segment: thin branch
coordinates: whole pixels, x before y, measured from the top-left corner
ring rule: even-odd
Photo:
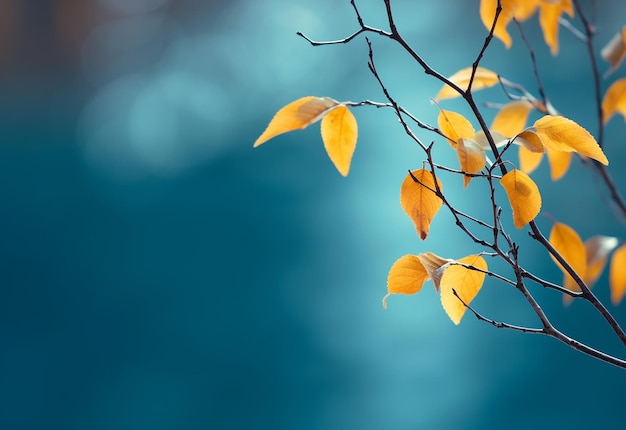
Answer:
[[[576,28],[574,27],[570,21],[560,16],[559,20],[559,24],[561,25],[569,31],[573,35],[581,41],[586,43],[586,36]]]
[[[417,125],[421,128],[429,131],[434,132],[444,137],[440,130],[433,126],[429,124],[423,122],[416,117],[410,112],[403,107],[396,104],[376,102],[368,100],[365,100],[360,102],[346,102],[345,105],[357,107],[362,106],[373,106],[377,108],[391,108],[395,110],[398,109],[402,113],[408,117]]]
[[[545,105],[548,103],[544,88],[541,80],[536,59],[535,52],[527,38],[525,34],[521,25],[517,19],[513,18],[513,22],[514,21],[520,33],[522,39],[526,46],[530,56],[532,65],[533,71],[537,85],[537,89],[541,98],[542,103]]]
[[[555,328],[550,323],[542,328],[535,328],[515,325],[490,319],[481,314],[468,304],[463,301],[453,287],[453,293],[462,304],[479,320],[487,323],[497,328],[502,328],[532,334],[542,334],[557,339],[570,347],[578,351],[600,360],[616,366],[622,368],[626,369],[626,360],[618,358],[600,351],[580,342],[566,335]]]
[[[525,270],[522,270],[522,276],[535,282],[546,288],[553,289],[567,295],[574,297],[582,297],[582,293],[578,292],[572,291],[561,286],[545,280]]]
[[[582,21],[586,37],[585,38],[585,43],[592,70],[596,109],[598,126],[598,137],[597,141],[599,146],[603,146],[604,129],[602,103],[601,80],[593,46],[593,41],[594,31],[593,27],[584,14],[578,0],[573,0],[574,6],[578,15]]]
[[[466,92],[470,92],[475,78],[476,72],[487,48],[489,46],[494,34],[495,28],[499,17],[502,11],[502,7],[501,0],[498,0],[494,18],[491,28],[477,56],[472,65],[472,71]]]
[[[471,306],[463,301],[457,293],[453,287],[452,292],[466,308],[473,313],[475,317],[479,320],[490,324],[497,328],[503,328],[521,332],[525,333],[538,334],[546,334],[543,328],[535,328],[520,326],[515,325],[503,322],[496,321],[488,318],[484,316],[478,312]]]
[[[296,34],[304,39],[308,42],[313,46],[320,46],[329,45],[344,44],[348,43],[359,35],[365,32],[371,32],[387,37],[391,37],[391,34],[380,29],[366,25],[365,25],[358,9],[354,0],[349,1],[355,12],[360,29],[348,36],[342,39],[333,40],[327,41],[316,41],[310,38],[299,31]]]
[[[588,287],[576,272],[564,259],[560,254],[545,237],[538,228],[534,220],[528,223],[532,230],[531,236],[543,245],[554,258],[560,263],[579,286],[582,292],[582,296],[594,306],[607,322],[616,334],[624,346],[626,346],[626,334],[612,315],[590,290]]]
[[[604,142],[604,115],[602,107],[602,101],[601,78],[596,58],[593,47],[594,27],[591,22],[587,19],[578,0],[574,0],[573,3],[577,13],[583,24],[585,34],[584,41],[587,49],[587,53],[590,61],[592,71],[598,131],[597,141],[599,146],[603,148]],[[614,183],[605,166],[595,161],[591,161],[596,168],[609,190],[610,195],[620,211],[622,219],[626,219],[626,203]]]
[[[613,201],[619,210],[620,211],[620,215],[623,220],[626,220],[626,203],[619,191],[608,171],[608,169],[603,165],[593,160],[592,162],[606,186]]]
[[[512,286],[516,286],[516,283],[505,277],[494,272],[487,270],[481,269],[475,266],[462,263],[458,261],[454,261],[449,264],[452,265],[456,265],[461,266],[469,270],[480,272],[495,279],[497,279],[503,282]]]

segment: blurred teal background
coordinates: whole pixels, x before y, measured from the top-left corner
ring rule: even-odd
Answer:
[[[429,239],[422,243],[399,206],[399,187],[408,169],[419,168],[424,156],[403,134],[390,110],[356,109],[360,135],[349,178],[341,178],[325,155],[317,126],[282,136],[254,150],[252,144],[278,108],[304,95],[330,96],[339,100],[385,99],[367,69],[367,48],[362,37],[347,45],[313,48],[294,34],[299,30],[316,39],[342,38],[358,28],[348,1],[54,0],[0,0],[0,429],[435,429],[622,428],[626,372],[577,353],[554,340],[495,329],[467,315],[458,328],[448,320],[430,283],[416,296],[391,296],[386,312],[381,306],[388,268],[403,254],[430,251],[455,259],[477,251],[442,212],[434,222]],[[478,2],[394,0],[399,28],[420,54],[437,69],[447,75],[470,65],[486,34],[478,16]],[[545,161],[533,177],[542,185],[545,211],[576,229],[584,239],[598,233],[626,239],[623,226],[612,213],[603,187],[577,159],[566,177],[552,184]],[[537,54],[544,83],[556,107],[595,133],[590,69],[582,43],[561,28],[561,53],[553,59],[542,41],[536,17],[524,25]],[[428,101],[440,89],[398,47],[372,36],[378,68],[393,94],[424,121],[435,122],[438,109]],[[560,295],[533,288],[548,314],[567,332],[611,353],[625,354],[604,323],[582,302],[563,308]],[[474,303],[485,315],[517,324],[537,324],[521,296],[490,280]],[[482,64],[536,92],[527,50],[512,23],[513,47],[509,52],[496,40]],[[598,50],[626,21],[622,0],[582,3],[598,23]],[[626,190],[624,121],[614,117],[607,129],[606,151],[616,183]],[[561,275],[542,249],[515,232],[526,264],[546,278],[560,283]],[[482,188],[473,183],[461,194],[460,178],[449,176],[444,184],[458,205],[479,216],[489,210],[471,196]],[[359,1],[366,23],[385,27],[383,1]],[[454,155],[438,140],[440,159],[456,167]],[[496,87],[481,94],[485,101],[506,101]],[[608,304],[606,272],[595,289]],[[609,308],[626,325],[626,306]],[[446,101],[444,107],[465,112],[460,101]],[[626,73],[623,65],[602,87]],[[548,232],[551,221],[543,216],[538,222]],[[425,143],[435,137],[419,131]]]

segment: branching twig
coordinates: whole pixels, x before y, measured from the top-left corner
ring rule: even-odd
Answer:
[[[554,338],[583,353],[626,369],[626,360],[604,353],[565,335],[552,324],[540,305],[525,284],[525,280],[530,280],[546,288],[588,301],[602,316],[626,348],[626,335],[615,319],[573,269],[543,235],[533,220],[529,224],[531,237],[541,244],[563,267],[573,278],[580,287],[581,292],[574,292],[556,284],[546,281],[524,269],[519,262],[520,249],[503,227],[501,218],[502,208],[498,205],[494,181],[502,178],[492,172],[498,168],[502,176],[508,172],[503,155],[511,145],[511,141],[502,149],[497,148],[483,115],[474,99],[472,89],[478,67],[492,39],[502,7],[500,0],[489,32],[472,65],[472,70],[467,89],[463,89],[431,67],[408,43],[398,31],[391,6],[391,0],[384,0],[389,30],[378,29],[365,24],[354,0],[350,0],[360,29],[342,39],[327,41],[315,41],[299,32],[298,35],[314,46],[344,44],[365,33],[373,33],[396,42],[415,60],[426,74],[449,86],[464,99],[484,133],[495,158],[495,162],[482,172],[472,174],[435,163],[432,157],[433,143],[425,145],[411,129],[409,122],[445,138],[441,130],[422,121],[398,103],[387,88],[375,65],[372,43],[366,36],[368,51],[368,67],[388,102],[383,103],[366,100],[359,102],[345,102],[349,106],[369,106],[392,109],[405,132],[425,152],[426,160],[434,179],[434,189],[419,181],[409,169],[409,174],[415,181],[438,197],[453,217],[458,228],[475,243],[482,246],[485,254],[502,259],[513,271],[516,280],[509,279],[497,273],[458,263],[469,269],[479,271],[488,276],[515,288],[520,292],[541,323],[541,328],[526,327],[493,320],[482,315],[462,300],[453,288],[453,293],[478,319],[497,327],[526,333],[541,334]],[[488,180],[493,225],[457,209],[444,194],[437,178],[438,170]],[[529,101],[540,111],[546,114],[557,114],[546,95],[539,73],[535,55],[519,23],[515,22],[529,51],[540,98],[536,98],[522,86],[500,78],[500,83],[507,96],[513,100],[525,99]],[[578,0],[573,1],[585,28],[585,33],[577,35],[586,43],[594,76],[599,129],[599,145],[603,140],[603,123],[599,75],[592,45],[593,28],[582,13]],[[626,206],[604,166],[597,165],[600,175],[609,188],[612,198],[619,206],[626,220]],[[475,224],[482,235],[474,234],[467,226],[470,222]],[[569,22],[564,23],[575,35],[576,31]],[[520,96],[509,93],[509,89],[519,92]]]

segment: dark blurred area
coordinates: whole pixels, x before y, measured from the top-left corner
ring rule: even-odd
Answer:
[[[300,30],[317,39],[344,37],[356,28],[349,1],[53,0],[0,0],[0,429],[414,429],[621,428],[624,372],[586,357],[550,340],[497,330],[467,316],[458,328],[449,323],[430,285],[416,297],[391,297],[387,312],[380,307],[389,266],[402,254],[429,251],[456,258],[476,251],[441,218],[427,243],[420,243],[398,203],[398,189],[407,169],[420,165],[422,156],[406,140],[388,111],[358,110],[360,138],[349,179],[340,177],[325,156],[316,127],[287,135],[253,151],[252,143],[279,107],[304,95],[328,95],[341,100],[384,99],[367,70],[365,42],[314,49],[294,34]],[[444,2],[393,1],[408,39],[447,75],[468,65],[485,37],[476,2],[450,9],[445,28],[437,25]],[[545,181],[545,208],[576,228],[585,239],[595,233],[624,237],[622,227],[605,204],[605,195],[579,162],[563,181],[566,193],[550,182],[545,161],[536,181]],[[588,108],[582,103],[590,90],[588,64],[580,65],[581,45],[562,28],[560,57],[552,59],[542,43],[535,18],[527,27],[555,101],[574,117]],[[428,122],[438,113],[427,101],[440,87],[387,42],[374,39],[377,63],[393,89]],[[609,351],[620,351],[612,335],[593,312],[578,303],[563,309],[560,296],[537,291],[547,310],[572,333]],[[536,324],[520,298],[495,287],[483,290],[475,304],[498,318],[521,324]],[[526,52],[517,34],[512,52],[495,43],[484,64],[518,81],[529,75]],[[599,10],[600,41],[607,41],[626,19],[621,1],[614,0]],[[623,124],[615,119],[607,128],[610,160],[623,160]],[[531,247],[527,259],[531,267],[559,283],[559,270]],[[384,27],[383,3],[362,1],[362,11],[367,21]],[[608,303],[605,274],[596,287]],[[626,172],[612,170],[617,182],[626,185]],[[583,206],[575,197],[583,192],[594,196]],[[525,70],[507,60],[514,51]],[[626,322],[624,307],[610,309]]]

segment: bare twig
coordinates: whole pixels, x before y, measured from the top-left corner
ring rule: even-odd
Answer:
[[[541,100],[544,106],[547,106],[548,102],[542,82],[540,76],[536,59],[535,51],[534,50],[527,39],[522,27],[518,20],[514,18],[513,20],[515,23],[518,29],[522,39],[526,46],[528,51],[531,58],[531,63],[533,71],[537,85],[537,89],[541,98]]]

